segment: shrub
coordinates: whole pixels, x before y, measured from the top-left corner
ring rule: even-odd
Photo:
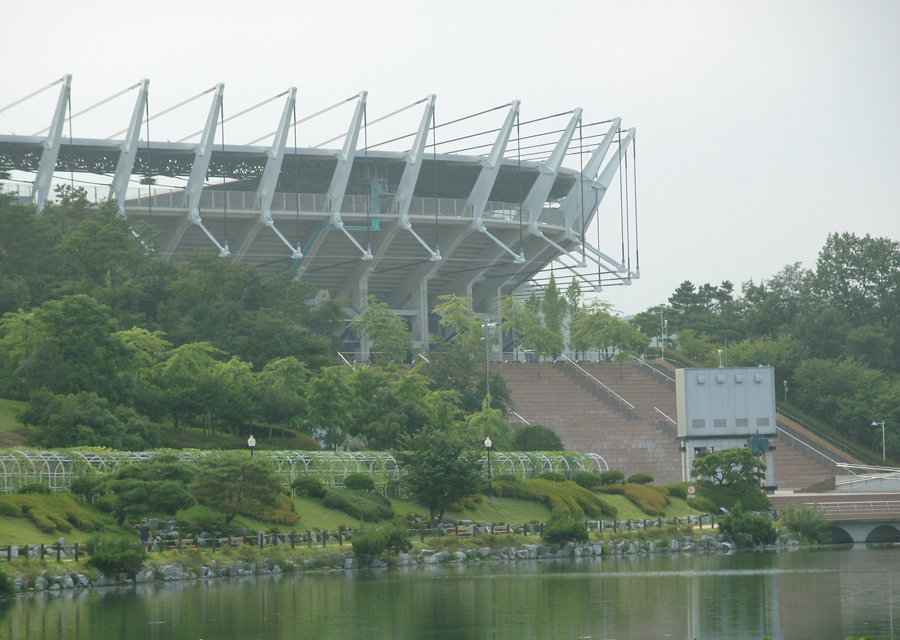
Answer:
[[[687,499],[687,483],[674,483],[665,486],[664,488],[667,489],[670,496],[682,499]]]
[[[615,470],[609,470],[600,474],[601,484],[605,486],[621,484],[624,482],[625,477],[623,472]]]
[[[625,488],[620,485],[611,485],[607,486],[602,486],[591,489],[596,492],[611,495],[625,495]]]
[[[340,488],[328,490],[322,503],[326,507],[342,510],[349,515],[363,521],[370,522],[376,522],[383,519],[393,519],[394,513],[390,506],[390,501],[379,494],[361,492]]]
[[[566,482],[567,480],[566,476],[560,472],[550,471],[539,474],[538,478],[555,482]]]
[[[291,483],[291,489],[297,494],[303,496],[321,499],[325,497],[326,491],[322,483],[317,477],[311,476],[300,476]]]
[[[693,503],[695,509],[706,512],[719,512],[722,507],[731,511],[738,502],[753,511],[763,511],[769,509],[771,506],[765,493],[757,486],[746,483],[737,483],[727,486],[718,485],[708,480],[700,480],[693,482],[680,482],[664,486],[668,491],[670,496],[687,499],[686,489],[688,485],[693,484],[697,490]]]
[[[5,571],[0,570],[0,597],[14,594],[16,591],[15,583],[8,575]]]
[[[749,545],[772,544],[777,540],[777,533],[772,522],[767,517],[746,511],[739,501],[731,512],[717,520],[720,532],[730,535],[736,543]]]
[[[791,508],[785,509],[783,513],[783,523],[788,530],[799,535],[802,539],[818,543],[827,543],[831,537],[826,530],[827,524],[823,514],[817,511],[811,510],[804,506],[797,510]]]
[[[104,479],[98,475],[87,475],[74,479],[70,486],[69,490],[72,494],[89,503],[93,502],[95,497],[101,493],[100,486]]]
[[[567,542],[588,542],[588,534],[584,523],[564,514],[554,514],[544,528],[544,532],[542,537],[545,541],[563,544]]]
[[[134,574],[141,569],[147,556],[145,549],[141,543],[122,537],[107,537],[101,538],[95,537],[88,541],[88,551],[90,555],[90,563],[105,574],[123,573]]]
[[[0,514],[12,517],[24,517],[28,519],[44,533],[53,533],[57,531],[68,532],[75,526],[85,531],[92,531],[100,529],[102,525],[101,521],[93,515],[83,509],[70,494],[8,494],[0,497]]]
[[[541,425],[525,425],[515,430],[513,435],[512,450],[517,451],[563,451],[563,446],[560,437],[550,429]]]
[[[52,492],[49,486],[39,483],[29,483],[19,488],[15,493],[22,494],[49,494]]]
[[[628,484],[645,485],[650,484],[654,482],[654,478],[650,475],[645,473],[639,473],[629,476],[624,483]]]
[[[353,473],[346,476],[344,483],[344,487],[348,489],[360,491],[366,491],[375,492],[375,483],[371,476],[360,473]]]
[[[317,451],[321,450],[320,443],[307,434],[299,433],[295,437],[295,441],[294,445],[296,449],[308,451]]]
[[[658,488],[635,484],[627,484],[622,487],[625,497],[639,508],[646,514],[659,517],[665,516],[665,506],[670,502],[666,492]]]
[[[614,519],[617,514],[617,509],[597,495],[571,481],[557,482],[540,479],[514,480],[512,481],[500,481],[494,483],[494,493],[498,496],[529,500],[540,502],[548,506],[552,512],[578,517],[587,516],[598,519],[604,515]]]
[[[300,520],[300,516],[296,514],[294,504],[289,496],[283,494],[275,497],[273,506],[268,508],[258,505],[249,505],[244,510],[245,514],[259,519],[269,523],[287,525],[296,525]]]
[[[353,536],[351,543],[355,554],[375,556],[387,551],[393,553],[402,553],[408,551],[412,548],[412,543],[401,528],[393,528],[374,530],[363,530],[356,532]]]
[[[595,473],[581,471],[583,472],[576,472],[571,479],[577,484],[587,489],[593,489],[593,488],[601,485],[601,480],[599,475]]]

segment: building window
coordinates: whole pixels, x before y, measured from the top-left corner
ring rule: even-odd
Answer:
[[[714,425],[713,423],[714,428],[726,428],[727,426],[727,420],[725,419],[714,419]]]
[[[746,418],[737,418],[735,421],[735,427],[738,428],[748,428],[749,426],[749,420]]]
[[[756,426],[759,427],[766,427],[770,426],[770,422],[769,418],[765,417],[767,418],[757,418],[756,422]]]
[[[705,420],[701,419],[693,419],[692,422],[692,428],[695,429],[701,429],[705,428]]]

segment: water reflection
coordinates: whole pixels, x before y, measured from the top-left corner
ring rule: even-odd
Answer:
[[[542,638],[684,638],[793,639],[842,638],[848,635],[893,638],[893,586],[897,579],[899,550],[893,547],[869,548],[859,545],[852,547],[772,553],[737,553],[725,555],[671,555],[555,561],[461,567],[420,566],[379,572],[343,573],[204,581],[186,586],[168,583],[118,589],[20,598],[0,607],[0,638],[32,638],[41,640],[152,639],[301,638]]]

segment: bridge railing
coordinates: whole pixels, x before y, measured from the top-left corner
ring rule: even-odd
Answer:
[[[855,519],[894,518],[900,517],[900,501],[886,501],[848,502],[834,502],[804,503],[807,508],[822,513],[827,520],[851,520]]]

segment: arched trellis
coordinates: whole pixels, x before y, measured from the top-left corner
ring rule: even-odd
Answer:
[[[28,483],[42,483],[57,491],[65,490],[74,479],[87,475],[112,473],[124,466],[166,453],[177,453],[184,462],[198,461],[214,452],[198,450],[135,452],[88,450],[45,451],[18,449],[14,450],[0,450],[0,493],[9,493]],[[285,484],[289,484],[302,475],[315,475],[327,486],[342,486],[348,474],[361,473],[371,476],[378,487],[400,478],[401,470],[395,458],[388,452],[264,451],[255,453],[271,461]],[[509,474],[524,478],[536,476],[546,471],[608,471],[608,465],[602,457],[594,453],[560,452],[491,452],[491,462],[494,475]],[[482,454],[481,461],[486,475],[488,462],[487,454]]]
[[[491,452],[491,467],[494,475],[509,474],[524,478],[533,477],[545,472],[552,471],[559,472],[590,471],[602,472],[609,469],[605,460],[600,456],[593,453],[565,452]],[[488,455],[483,453],[481,461],[486,473],[488,465]]]

